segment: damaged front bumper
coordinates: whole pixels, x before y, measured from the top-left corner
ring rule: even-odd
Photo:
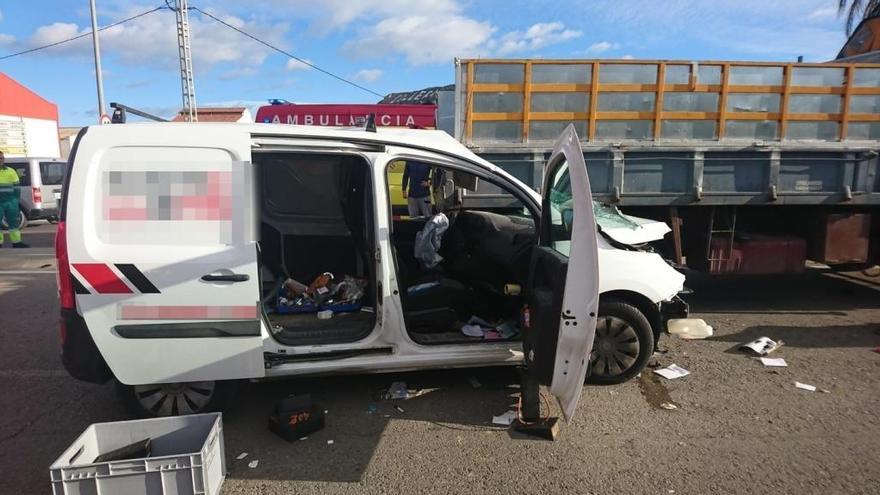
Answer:
[[[662,321],[662,327],[664,331],[667,331],[667,322],[672,319],[683,319],[689,317],[689,304],[680,297],[683,294],[687,294],[692,291],[684,290],[669,300],[660,303],[660,313]]]

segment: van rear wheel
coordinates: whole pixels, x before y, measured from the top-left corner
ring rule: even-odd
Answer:
[[[619,300],[607,300],[599,303],[597,325],[593,348],[590,356],[591,370],[587,383],[608,385],[622,383],[634,377],[644,369],[654,350],[655,340],[651,325],[641,311],[629,303]]]
[[[121,399],[131,415],[141,418],[186,415],[217,411],[221,410],[232,392],[232,382],[214,381],[197,382],[153,384],[129,386],[119,383],[117,390]]]

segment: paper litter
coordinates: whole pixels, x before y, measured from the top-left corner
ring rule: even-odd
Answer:
[[[237,460],[241,460],[247,457],[248,455],[248,453],[246,452],[244,452],[240,454],[236,457]]]
[[[739,350],[753,353],[759,356],[764,356],[773,352],[783,345],[783,341],[776,342],[767,337],[761,337],[753,341],[739,346]]]
[[[759,357],[760,361],[765,365],[763,366],[772,367],[787,367],[787,364],[784,358],[773,358]]]
[[[501,415],[492,417],[492,423],[494,424],[508,426],[511,424],[516,417],[516,411],[513,410],[509,410]]]
[[[258,464],[259,464],[259,460],[254,460],[248,463],[248,467],[252,469],[257,468]]]
[[[674,379],[689,375],[691,373],[683,368],[682,368],[675,364],[672,364],[665,368],[657,369],[653,370],[653,372],[665,378],[670,379]]]
[[[795,382],[795,387],[799,389],[807,390],[808,391],[814,392],[818,389],[815,386],[798,382]]]

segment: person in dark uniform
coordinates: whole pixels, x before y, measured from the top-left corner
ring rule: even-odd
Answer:
[[[425,163],[413,161],[407,161],[405,167],[402,180],[402,194],[407,200],[408,213],[410,217],[430,217],[432,213],[431,196],[430,192],[431,188],[431,167]]]

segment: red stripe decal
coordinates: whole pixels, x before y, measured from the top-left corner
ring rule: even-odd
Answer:
[[[133,305],[121,305],[120,310],[120,319],[125,320],[201,320],[224,319],[234,320],[239,319],[257,319],[257,305],[241,306],[155,306]]]
[[[99,294],[127,294],[132,293],[131,289],[106,265],[101,263],[74,263],[73,266]]]

